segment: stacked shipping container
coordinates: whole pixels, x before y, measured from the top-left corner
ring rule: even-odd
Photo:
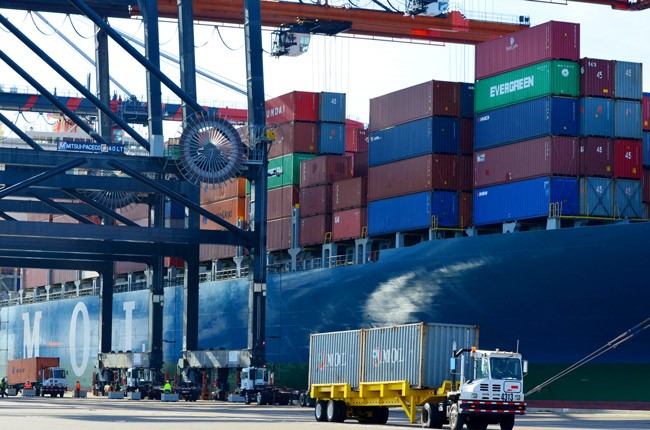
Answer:
[[[462,114],[471,117],[473,109],[462,104],[473,101],[473,89],[471,85],[452,82],[430,81],[375,98],[370,100],[370,129],[368,191],[368,233],[374,235],[429,228],[433,225],[444,227],[457,227],[459,223],[459,191],[469,191],[471,187],[471,158],[465,154],[468,150],[466,139],[471,138],[471,127],[464,133],[465,141],[461,146],[461,125],[469,123],[460,119]],[[469,216],[463,216],[463,223],[468,222]]]
[[[650,206],[650,93],[643,93],[642,102],[642,124],[643,148],[642,152],[643,176],[643,183],[642,200],[646,207]],[[648,215],[646,212],[646,218]]]
[[[475,224],[479,225],[547,216],[551,212],[569,215],[636,218],[640,216],[640,187],[634,180],[640,178],[641,89],[640,64],[584,58],[579,62],[579,24],[550,22],[514,34],[509,40],[497,40],[478,45],[476,52],[477,76],[475,100],[476,116],[475,120],[474,195]]]

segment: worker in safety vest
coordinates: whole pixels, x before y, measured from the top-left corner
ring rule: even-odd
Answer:
[[[0,381],[0,397],[3,397],[3,399],[5,395],[6,383],[6,379],[4,376]]]
[[[24,389],[30,390],[32,389],[32,385],[30,381],[28,379],[24,385]]]
[[[75,390],[75,397],[79,398],[80,397],[81,385],[79,380],[76,381]]]
[[[172,391],[172,387],[169,381],[170,380],[167,380],[164,386],[164,392],[167,393],[171,393]]]

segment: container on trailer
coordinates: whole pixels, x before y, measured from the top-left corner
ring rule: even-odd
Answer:
[[[460,82],[460,102],[461,118],[470,119],[474,117],[474,107],[475,87],[475,83],[468,83]]]
[[[642,63],[638,63],[623,61],[615,61],[615,96],[617,99],[642,100]]]
[[[340,155],[321,155],[321,156],[303,161],[300,166],[300,186],[303,188],[325,184],[330,184],[334,182],[349,179],[352,173],[351,164],[351,160],[349,157]]]
[[[577,62],[561,60],[550,60],[480,80],[475,83],[475,104],[474,108],[475,114],[486,111],[545,96],[554,95],[572,97],[578,97],[580,90],[579,78],[580,78],[579,66]]]
[[[385,234],[413,230],[430,228],[436,224],[441,227],[456,227],[458,223],[458,196],[456,192],[446,191],[437,191],[431,192],[427,191],[419,193],[385,199],[368,203],[368,231],[369,235]]]
[[[614,174],[614,143],[613,139],[601,137],[582,137],[580,140],[580,176],[598,176],[611,178]]]
[[[312,187],[300,189],[300,216],[303,217],[327,213],[331,213],[332,209],[332,185],[320,185]]]
[[[369,114],[369,130],[374,131],[427,117],[438,116],[451,116],[456,117],[460,116],[460,84],[456,82],[437,81],[433,80],[370,99]]]
[[[363,207],[358,207],[356,208],[332,212],[332,240],[337,241],[361,238],[362,236],[364,228],[367,228],[367,208]]]
[[[475,189],[473,202],[474,224],[478,226],[506,222],[544,217],[548,217],[550,212],[559,215],[575,215],[579,214],[578,189],[578,179],[570,177],[542,177]]]
[[[477,80],[544,61],[556,59],[579,61],[580,55],[580,24],[555,21],[551,21],[476,45],[475,56],[475,74]]]
[[[580,99],[580,136],[590,136],[613,137],[614,133],[614,100],[600,97],[585,97]]]
[[[43,369],[51,367],[59,367],[59,357],[34,357],[30,358],[9,360],[7,363],[7,383],[10,385],[23,384],[28,381],[32,382],[41,381],[43,377]]]
[[[459,126],[460,122],[458,118],[438,117],[419,119],[418,120],[370,133],[369,156],[369,165],[373,166],[432,153],[440,153],[457,154],[459,150],[460,136]]]
[[[284,187],[272,189],[267,192],[267,218],[268,220],[293,216],[292,215],[293,209],[299,202],[299,190],[297,186],[293,185],[289,185]]]
[[[332,187],[332,209],[336,211],[346,209],[367,206],[367,177],[358,177],[350,179],[335,182]]]
[[[643,218],[644,214],[642,202],[642,184],[640,180],[615,179],[615,216],[621,218]]]
[[[449,380],[450,358],[454,347],[465,348],[478,347],[478,326],[454,324],[419,323],[377,328],[328,333],[311,334],[310,342],[309,385],[322,384],[349,383],[353,389],[358,389],[363,382],[407,381],[411,388],[439,388],[445,380]]]
[[[580,96],[614,98],[614,76],[615,62],[610,60],[587,58],[580,59]]]
[[[295,91],[267,100],[265,104],[266,120],[267,124],[275,123],[279,124],[297,121],[318,122],[319,93],[300,91]]]
[[[345,124],[339,123],[328,123],[322,122],[318,124],[318,154],[337,154],[341,155],[345,153],[345,141],[346,135],[345,128]]]
[[[613,218],[614,214],[614,180],[610,178],[592,177],[580,177],[580,216]]]
[[[476,115],[474,126],[474,149],[478,150],[507,144],[519,141],[528,140],[547,135],[577,136],[579,131],[578,110],[578,99],[562,97],[544,97],[485,112]]]
[[[319,101],[318,120],[320,122],[345,123],[346,119],[346,94],[342,93],[326,92],[321,92],[318,97]]]
[[[630,140],[616,139],[614,142],[614,177],[618,178],[637,179],[642,179],[642,142],[639,140]]]
[[[474,187],[481,187],[543,176],[557,175],[562,176],[579,176],[579,159],[580,151],[579,141],[578,137],[546,136],[540,138],[487,149],[476,152],[473,158],[474,174]]]
[[[614,109],[615,113],[614,118],[614,138],[637,139],[642,139],[642,124],[641,101],[621,100],[616,99],[614,103]]]
[[[274,128],[275,134],[275,139],[269,149],[268,158],[271,159],[293,153],[307,153],[316,154],[318,147],[318,128],[316,123],[295,121],[288,123],[280,124]]]
[[[332,232],[331,223],[332,218],[330,213],[317,215],[308,217],[300,217],[299,233],[299,242],[300,246],[305,246],[315,244],[320,244],[324,243],[326,234]]]
[[[268,160],[268,190],[284,187],[290,185],[300,185],[300,176],[301,162],[312,159],[316,156],[312,154],[301,154],[295,153]]]

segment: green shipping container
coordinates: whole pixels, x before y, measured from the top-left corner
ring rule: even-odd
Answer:
[[[475,85],[475,113],[486,111],[537,98],[552,95],[557,95],[571,97],[579,97],[580,87],[580,70],[579,63],[575,62],[559,60],[551,60],[477,81]]]
[[[289,185],[299,185],[300,181],[300,164],[302,161],[314,158],[317,155],[313,154],[294,153],[269,160],[268,169],[268,188],[269,190],[283,187]]]

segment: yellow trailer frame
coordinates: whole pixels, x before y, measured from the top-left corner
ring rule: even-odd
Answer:
[[[312,385],[310,395],[317,400],[340,400],[345,401],[346,405],[352,407],[383,407],[401,406],[409,418],[409,423],[415,423],[423,405],[429,402],[437,403],[445,400],[452,386],[451,381],[444,381],[440,388],[430,389],[413,389],[408,381],[391,381],[387,382],[367,382],[361,383],[358,390],[353,389],[349,383],[329,384],[318,384]]]

